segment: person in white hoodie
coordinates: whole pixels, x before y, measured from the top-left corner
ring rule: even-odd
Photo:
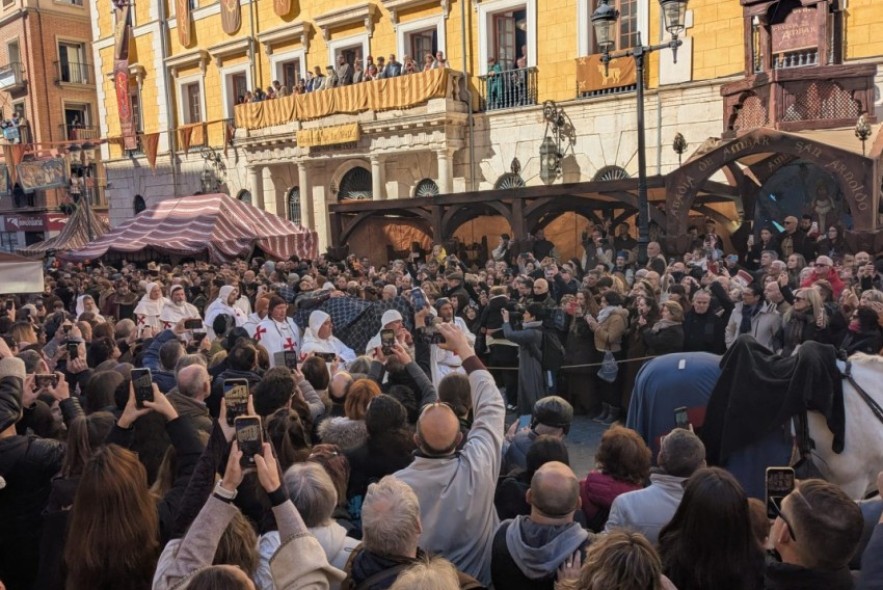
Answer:
[[[673,518],[684,494],[684,482],[697,470],[706,466],[704,444],[693,432],[683,429],[675,429],[661,439],[658,460],[659,468],[650,474],[650,485],[646,488],[621,494],[613,501],[604,532],[616,529],[625,529],[643,534],[651,544],[657,545],[660,530]]]
[[[445,376],[452,373],[460,373],[465,374],[462,364],[462,359],[454,352],[441,347],[437,344],[433,344],[431,348],[431,376],[433,384],[436,388]],[[467,339],[470,346],[474,346],[476,340],[475,335],[470,332],[463,319],[455,315],[453,299],[443,297],[436,300],[435,307],[442,322],[451,324],[459,330]]]
[[[135,308],[134,313],[137,323],[139,334],[146,328],[151,328],[155,334],[162,330],[162,323],[160,318],[163,308],[168,301],[163,295],[161,283],[150,282],[145,286],[145,293]]]
[[[285,472],[283,484],[286,488],[291,499],[309,530],[316,538],[324,550],[329,564],[339,569],[343,570],[354,548],[359,545],[359,541],[347,536],[347,531],[331,517],[338,502],[336,487],[325,469],[319,463],[307,462],[294,464]],[[281,544],[278,531],[271,531],[261,536],[259,543],[259,563],[254,579],[259,590],[275,590],[270,570],[270,561]],[[335,590],[340,588],[340,582],[331,582],[330,589]]]
[[[214,339],[215,335],[212,328],[215,318],[222,314],[228,315],[234,318],[236,326],[240,327],[244,325],[247,319],[247,314],[243,312],[240,308],[235,306],[239,298],[239,291],[237,287],[230,285],[226,285],[220,288],[218,297],[206,308],[205,321],[209,338]]]
[[[182,320],[193,319],[201,319],[201,315],[196,307],[186,301],[186,291],[182,285],[175,285],[171,287],[169,292],[170,300],[164,305],[160,315],[160,319],[163,325],[163,329],[169,329],[173,327]]]
[[[344,343],[333,335],[333,326],[330,315],[320,310],[315,310],[310,315],[307,329],[304,334],[301,354],[322,353],[335,353],[339,359],[348,365],[356,359],[356,353]]]

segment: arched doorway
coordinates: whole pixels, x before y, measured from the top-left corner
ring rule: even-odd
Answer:
[[[341,179],[338,194],[338,201],[342,202],[349,200],[371,200],[373,196],[371,172],[360,166],[356,166],[349,170]]]
[[[777,232],[782,231],[781,221],[788,215],[800,218],[804,214],[810,214],[822,232],[833,224],[847,230],[852,228],[852,218],[835,177],[813,163],[799,160],[781,167],[762,186],[757,197],[754,214],[754,230],[757,234],[762,226]]]
[[[146,209],[146,204],[144,198],[140,195],[136,195],[133,200],[133,210],[135,215],[139,214]]]
[[[294,223],[299,225],[302,224],[301,217],[301,209],[300,202],[299,187],[295,186],[290,189],[287,196],[287,205],[288,219]]]
[[[237,194],[237,199],[242,202],[251,205],[252,203],[252,194],[247,190],[242,190]]]

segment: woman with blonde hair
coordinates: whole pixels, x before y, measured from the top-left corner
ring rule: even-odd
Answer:
[[[621,530],[617,530],[598,536],[588,549],[585,562],[578,571],[573,572],[574,566],[579,562],[567,561],[562,568],[556,590],[674,590],[674,585],[663,575],[661,561],[655,549],[642,534]]]
[[[32,345],[38,344],[39,340],[32,323],[24,321],[14,323],[10,332],[11,336],[20,350]]]
[[[795,352],[798,346],[809,340],[825,342],[827,338],[828,317],[819,291],[813,288],[803,288],[795,291],[793,305],[785,314],[783,319],[782,336],[783,345],[782,356],[789,356]]]
[[[348,387],[345,398],[344,405],[345,416],[329,418],[320,423],[317,432],[322,442],[338,445],[344,451],[352,451],[360,447],[367,442],[368,438],[367,426],[364,420],[369,403],[381,393],[380,389],[377,383],[369,379],[357,379]]]

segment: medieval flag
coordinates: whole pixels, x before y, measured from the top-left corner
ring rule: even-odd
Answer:
[[[190,0],[176,0],[177,27],[179,42],[185,47],[190,45],[191,41],[192,17],[190,7]]]
[[[232,36],[239,29],[241,22],[241,9],[240,0],[221,0],[221,13],[222,27],[225,33]]]
[[[144,149],[147,160],[151,170],[155,171],[158,148],[158,144],[160,135],[159,133],[152,133],[150,134],[144,134],[143,139]]]
[[[292,0],[274,0],[274,8],[275,12],[278,16],[283,17],[287,16],[291,10],[292,6]]]

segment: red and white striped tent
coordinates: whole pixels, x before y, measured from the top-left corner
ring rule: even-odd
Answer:
[[[168,199],[155,204],[84,247],[66,253],[63,257],[68,260],[79,261],[96,260],[109,255],[123,257],[139,253],[186,257],[204,257],[215,263],[227,262],[237,257],[248,257],[257,246],[269,258],[286,259],[293,255],[308,259],[316,259],[318,251],[318,239],[315,231],[293,223],[221,193]]]

